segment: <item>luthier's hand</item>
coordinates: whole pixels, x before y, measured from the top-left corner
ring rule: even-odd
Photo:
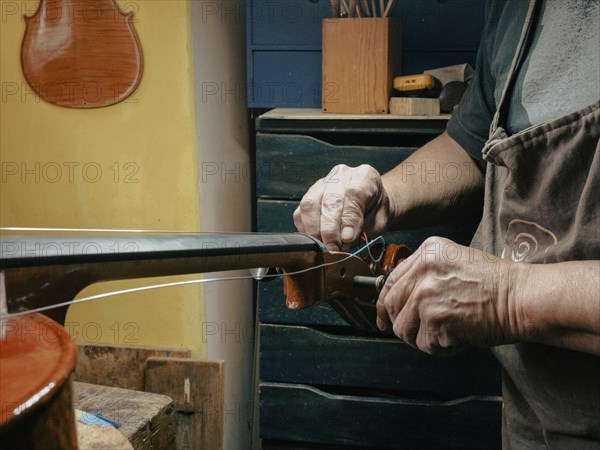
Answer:
[[[357,239],[362,230],[369,235],[378,235],[387,227],[390,215],[389,210],[389,200],[380,175],[375,169],[367,165],[352,168],[345,165],[339,165],[334,167],[328,175],[315,183],[304,196],[299,206],[294,213],[294,222],[299,231],[319,238],[329,249],[338,250],[343,243],[350,243]]]
[[[466,345],[489,346],[515,342],[519,335],[519,325],[522,320],[514,304],[512,267],[515,263],[500,259],[472,248],[461,246],[447,239],[434,237],[426,240],[417,251],[403,262],[390,275],[377,301],[377,324],[380,329],[394,334],[410,345],[431,354],[453,354]]]

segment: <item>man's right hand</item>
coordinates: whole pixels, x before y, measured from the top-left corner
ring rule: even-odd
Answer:
[[[390,202],[379,172],[367,164],[352,168],[342,164],[334,167],[328,175],[315,183],[304,196],[294,214],[294,222],[299,231],[313,236],[319,239],[331,250],[337,250],[341,248],[342,244],[356,241],[363,230],[369,235],[380,235],[386,228],[390,220]]]

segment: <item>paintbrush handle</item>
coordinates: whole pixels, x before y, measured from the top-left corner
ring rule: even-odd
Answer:
[[[371,13],[368,6],[367,0],[361,0],[362,9],[364,13],[367,17],[371,17]]]
[[[340,17],[341,13],[340,4],[340,0],[331,0],[331,16],[332,18],[336,18]]]
[[[349,17],[350,15],[349,10],[349,6],[348,1],[350,0],[341,0],[341,17]]]
[[[357,12],[357,0],[349,0],[349,4],[348,13],[349,17],[355,17]]]
[[[383,16],[384,17],[388,17],[388,15],[395,1],[396,0],[388,0]]]

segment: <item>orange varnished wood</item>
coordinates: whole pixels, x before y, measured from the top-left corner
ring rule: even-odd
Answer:
[[[65,329],[52,320],[40,314],[31,314],[22,317],[3,319],[1,325],[4,336],[0,336],[0,448],[5,449],[25,448],[30,449],[40,449],[60,448],[66,450],[76,450],[77,444],[73,406],[71,376],[76,362],[76,348]]]
[[[132,23],[132,13],[124,13],[113,0],[41,0],[38,9],[33,16],[26,16],[26,29],[21,48],[21,62],[25,77],[32,88],[42,99],[60,106],[79,108],[91,108],[112,105],[125,99],[135,91],[141,79],[143,64],[141,47]]]

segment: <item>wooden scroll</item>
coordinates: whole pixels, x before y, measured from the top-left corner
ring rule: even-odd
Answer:
[[[21,53],[22,68],[26,79],[34,91],[45,101],[61,106],[77,108],[91,108],[108,106],[122,101],[134,92],[141,79],[143,60],[139,41],[132,24],[133,13],[123,13],[113,0],[41,0],[38,9],[33,16],[26,16],[26,29],[22,44]]]

